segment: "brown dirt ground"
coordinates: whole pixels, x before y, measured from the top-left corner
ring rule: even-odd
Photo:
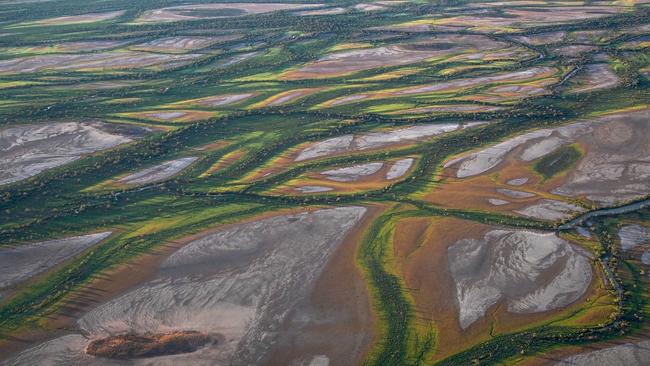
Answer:
[[[448,246],[463,238],[481,236],[491,228],[487,225],[475,223],[454,218],[407,218],[397,223],[394,239],[395,269],[399,271],[415,304],[418,321],[434,322],[437,329],[437,350],[433,357],[438,360],[454,354],[482,341],[489,339],[491,327],[498,333],[510,332],[561,317],[581,307],[585,300],[603,293],[602,281],[595,281],[588,293],[574,304],[564,309],[536,314],[513,314],[506,311],[503,302],[497,304],[482,318],[463,331],[459,325],[457,306],[455,301],[453,280],[448,269],[446,250]]]
[[[549,192],[565,183],[567,176],[567,172],[561,173],[550,179],[546,180],[532,169],[536,161],[528,162],[521,161],[515,157],[524,147],[520,147],[512,151],[501,164],[487,172],[479,175],[460,179],[456,178],[457,164],[444,170],[437,176],[440,180],[430,192],[424,196],[425,200],[442,207],[478,210],[511,214],[515,211],[531,205],[544,198],[566,201],[567,197],[555,195]],[[514,198],[500,194],[495,190],[501,188],[534,193],[536,197],[524,198]],[[528,182],[519,186],[514,186],[506,184],[510,179],[528,178]],[[491,198],[502,199],[511,203],[499,206],[492,205],[487,201]],[[584,151],[583,157],[588,150],[587,146],[581,144],[580,148]]]

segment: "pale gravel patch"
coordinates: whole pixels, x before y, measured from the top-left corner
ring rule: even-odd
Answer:
[[[317,142],[301,151],[299,155],[295,158],[295,161],[300,161],[346,152],[360,151],[388,146],[405,142],[416,141],[421,139],[446,133],[462,129],[471,128],[485,124],[487,122],[472,122],[467,124],[461,125],[457,123],[435,124],[421,125],[384,131],[362,133],[357,135],[345,135]]]
[[[304,193],[318,193],[331,191],[334,189],[330,187],[311,185],[307,185],[309,186],[303,186],[295,188],[295,190]]]
[[[508,153],[517,147],[531,140],[543,137],[547,137],[551,135],[552,131],[548,129],[543,129],[524,134],[505,141],[493,146],[468,155],[457,158],[448,162],[444,166],[445,168],[460,163],[456,173],[457,178],[465,178],[481,174],[490,170],[500,164]]]
[[[241,94],[231,94],[223,95],[201,98],[194,101],[197,104],[212,107],[222,106],[232,104],[241,101],[245,100],[255,95],[254,93],[243,93]]]
[[[111,125],[98,122],[63,122],[34,125],[22,125],[10,127],[0,130],[0,185],[16,182],[36,175],[46,170],[67,164],[79,159],[84,155],[110,148],[133,141],[134,137],[127,134],[113,131]]]
[[[519,186],[523,185],[527,183],[529,179],[525,177],[521,177],[523,178],[515,178],[507,181],[506,184],[513,186]]]
[[[556,32],[550,32],[538,34],[534,34],[525,36],[512,37],[522,42],[527,43],[533,45],[541,45],[555,43],[562,41],[566,36],[566,31],[560,31]]]
[[[329,364],[330,362],[328,357],[324,355],[317,355],[316,357],[315,355],[309,364],[309,366],[329,366]]]
[[[562,185],[551,191],[551,193],[569,197],[584,196],[593,202],[598,203],[600,207],[623,204],[647,196],[650,191],[650,123],[650,108],[637,111],[604,116],[594,120],[589,126],[590,132],[581,137],[582,143],[588,146],[587,152],[570,172]]]
[[[368,97],[370,95],[366,94],[356,94],[358,95],[354,95],[342,97],[338,98],[329,104],[331,106],[335,106],[343,104],[350,102],[364,99]]]
[[[529,217],[546,220],[555,221],[567,219],[575,215],[586,211],[584,208],[573,204],[555,200],[547,199],[543,199],[532,205],[522,209],[513,212]]]
[[[194,330],[221,336],[224,340],[191,353],[129,360],[130,365],[174,365],[178,364],[239,366],[258,364],[272,347],[282,324],[301,300],[308,295],[326,263],[351,229],[359,222],[366,212],[365,208],[352,206],[274,217],[237,225],[202,237],[191,242],[167,258],[154,278],[107,302],[86,313],[77,323],[82,333],[60,337],[24,351],[6,364],[11,365],[114,365],[119,362],[85,355],[83,349],[91,340],[116,334]]]
[[[86,71],[110,69],[126,69],[150,67],[156,66],[169,68],[184,65],[204,55],[198,54],[163,54],[124,50],[95,53],[40,55],[15,58],[0,61],[0,73],[29,73],[53,70],[54,71]]]
[[[507,205],[505,204],[510,204],[510,202],[505,200],[494,198],[489,198],[488,201],[491,205],[498,206]]]
[[[556,150],[566,144],[570,142],[560,137],[551,136],[540,141],[532,144],[525,149],[520,155],[520,159],[524,161],[529,162],[535,160],[548,154]]]
[[[631,250],[639,246],[650,242],[650,227],[647,227],[636,224],[632,224],[621,227],[618,232],[618,236],[620,240],[622,250],[627,251]]]
[[[132,46],[129,48],[136,50],[141,50],[157,52],[168,52],[173,53],[190,51],[205,48],[218,43],[235,40],[243,37],[240,35],[232,34],[234,35],[210,36],[177,36],[160,38],[150,41]]]
[[[323,6],[323,4],[299,4],[277,3],[210,3],[206,4],[196,4],[175,6],[152,10],[145,11],[136,21],[136,23],[147,23],[170,22],[187,20],[212,19],[239,17],[254,14],[260,14],[283,10],[296,10]],[[242,13],[234,13],[230,15],[207,16],[191,15],[184,14],[184,12],[191,11],[212,11],[221,9],[228,10],[238,10]]]
[[[292,90],[284,93],[280,96],[268,103],[267,106],[276,106],[280,105],[287,104],[296,100],[308,96],[318,90],[316,89],[295,89],[297,90]]]
[[[340,7],[337,7],[333,8],[314,10],[310,10],[297,12],[294,14],[302,16],[319,15],[332,15],[341,14],[347,12],[347,9]]]
[[[444,166],[446,168],[454,165],[460,163],[456,174],[458,178],[463,178],[477,175],[488,171],[496,167],[503,162],[506,156],[516,148],[525,144],[535,141],[529,149],[525,149],[518,157],[523,160],[533,160],[544,156],[555,150],[561,142],[567,143],[577,136],[583,135],[592,131],[588,123],[584,122],[580,122],[552,129],[542,129],[534,131],[514,137],[498,144],[470,154],[461,156],[447,162]]]
[[[565,307],[576,301],[584,294],[591,282],[592,274],[590,259],[584,251],[551,233],[540,233],[521,230],[491,230],[479,239],[468,238],[459,240],[448,248],[449,267],[455,284],[455,292],[459,314],[460,326],[465,329],[485,315],[487,310],[501,300],[505,300],[509,312],[518,313],[538,313]],[[560,272],[556,272],[557,265],[563,266]]]
[[[129,175],[119,180],[119,182],[127,184],[145,184],[157,182],[167,179],[177,174],[186,168],[199,158],[195,157],[185,157],[165,162]]]
[[[579,354],[568,357],[556,363],[555,366],[646,366],[650,365],[650,340],[646,340],[636,343],[627,343],[594,351]]]
[[[414,158],[404,158],[406,159],[401,159],[395,162],[389,169],[385,176],[387,180],[392,180],[400,178],[406,174],[411,167],[414,161]]]
[[[111,235],[110,231],[79,236],[71,237],[26,244],[22,244],[14,247],[6,247],[0,249],[0,290],[24,281],[37,275],[73,257],[89,247],[97,244]]]
[[[497,188],[496,191],[501,194],[507,196],[511,198],[530,198],[536,196],[535,194],[529,192],[513,190],[511,189],[501,188]]]
[[[337,152],[346,150],[351,144],[354,137],[353,135],[344,135],[332,138],[316,143],[302,151],[295,159],[295,161],[301,161],[329,155]]]
[[[189,113],[186,112],[161,112],[157,113],[150,113],[145,115],[150,118],[154,118],[168,121],[171,120],[177,119],[185,116]]]
[[[367,12],[378,11],[387,9],[383,6],[369,3],[361,3],[353,6],[353,8],[360,11]]]
[[[330,180],[340,182],[351,182],[356,181],[362,178],[376,173],[385,165],[381,162],[374,162],[370,163],[362,164],[341,168],[320,172],[324,175]]]
[[[55,25],[74,24],[91,23],[95,22],[104,21],[116,18],[124,14],[126,11],[121,10],[119,11],[108,12],[102,13],[91,13],[79,15],[66,16],[54,18],[45,19],[37,21],[24,23],[18,25],[18,26],[27,25]]]

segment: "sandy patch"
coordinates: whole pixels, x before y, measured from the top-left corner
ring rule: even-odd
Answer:
[[[360,179],[366,176],[372,175],[378,172],[384,165],[382,162],[375,162],[363,164],[347,167],[324,171],[320,173],[326,176],[326,179],[339,182],[352,182]]]
[[[498,206],[500,206],[510,204],[510,201],[508,201],[500,199],[493,198],[489,198],[488,201],[491,205]]]
[[[311,10],[296,12],[295,14],[302,16],[321,15],[332,15],[341,14],[347,12],[347,9],[340,7],[335,7],[333,8],[322,9],[316,10]]]
[[[401,159],[395,162],[390,168],[384,177],[388,180],[392,180],[400,178],[406,174],[411,167],[414,161],[414,158],[408,158],[404,159]]]
[[[498,188],[497,187],[496,192],[511,198],[528,198],[533,197],[536,195],[535,194],[528,192],[521,191],[504,188]]]
[[[618,234],[620,240],[622,251],[629,251],[639,246],[650,242],[650,228],[643,226],[635,224],[630,224],[632,225],[627,225],[620,228]]]
[[[539,219],[552,221],[565,220],[574,216],[579,213],[586,212],[585,208],[569,203],[557,200],[545,199],[525,208],[513,211],[522,215]]]
[[[212,3],[208,4],[201,4],[176,6],[146,11],[141,17],[136,20],[137,23],[148,23],[167,22],[191,20],[204,19],[212,19],[236,17],[244,16],[252,14],[261,14],[281,10],[292,10],[323,6],[323,4],[300,4],[278,3]]]
[[[274,195],[291,195],[297,192],[308,193],[330,192],[338,194],[347,194],[378,190],[389,185],[395,181],[403,178],[411,167],[415,159],[414,156],[402,159],[392,159],[381,162],[372,162],[348,166],[322,171],[313,171],[305,173],[274,188],[268,192]]]
[[[117,181],[124,184],[134,185],[147,184],[161,181],[170,178],[179,173],[199,158],[195,157],[186,157],[178,159],[164,162],[164,163],[154,166],[129,175]]]
[[[514,186],[520,186],[525,184],[528,182],[528,178],[524,177],[522,178],[515,178],[507,181],[506,184]]]
[[[242,38],[242,35],[223,35],[225,36],[208,37],[204,36],[202,37],[194,36],[190,37],[184,36],[167,37],[154,40],[129,47],[130,49],[138,51],[158,52],[167,53],[182,53],[205,48],[218,43],[234,40]]]
[[[0,131],[0,184],[12,183],[38,174],[46,170],[72,162],[87,154],[111,148],[131,141],[135,138],[143,135],[145,130],[141,128],[119,126],[98,122],[65,122],[61,123],[50,123],[39,125],[23,125],[6,128]]]
[[[142,112],[121,113],[120,115],[125,117],[143,119],[147,119],[162,122],[172,122],[177,123],[190,122],[209,119],[215,116],[215,112],[192,110],[160,110],[162,111]]]
[[[345,135],[321,141],[313,144],[300,152],[294,160],[301,161],[349,152],[369,150],[409,142],[414,142],[421,139],[462,129],[476,127],[486,122],[472,122],[465,125],[461,125],[456,123],[446,124],[439,124],[421,125],[410,127],[378,132],[371,132],[355,135]]]
[[[445,163],[444,167],[447,168],[458,165],[455,176],[459,178],[466,178],[484,173],[496,167],[503,162],[507,154],[517,147],[531,140],[548,137],[552,134],[551,130],[545,129],[528,133],[513,138],[506,141],[472,154],[453,159]]]
[[[295,311],[279,330],[280,336],[277,343],[266,358],[258,364],[263,366],[292,365],[325,366],[329,365],[352,366],[360,365],[375,340],[375,315],[370,302],[367,284],[356,260],[356,254],[368,227],[383,211],[383,207],[370,205],[368,212],[348,235],[329,261],[315,285],[312,293],[297,306]]]
[[[81,15],[77,15],[60,17],[46,19],[33,22],[26,23],[20,24],[25,26],[34,25],[41,25],[45,26],[54,25],[64,25],[79,24],[92,23],[97,22],[104,21],[116,18],[124,14],[124,11],[112,11],[114,12],[96,13],[90,13]]]
[[[116,51],[100,53],[70,54],[44,55],[17,58],[0,61],[0,73],[28,73],[48,71],[99,71],[107,69],[123,69],[153,67],[177,67],[189,63],[203,55],[197,54],[184,54],[180,55],[164,54],[120,50]]]
[[[329,187],[321,186],[310,185],[306,186],[303,186],[295,188],[295,192],[296,191],[303,193],[319,193],[326,192],[334,190],[333,188]]]
[[[201,98],[176,103],[182,105],[198,105],[208,107],[216,107],[225,106],[246,100],[256,95],[255,93],[243,93],[239,94],[229,94],[212,96]]]
[[[369,3],[360,3],[353,6],[354,9],[365,12],[370,12],[384,10],[387,8],[381,5]]]
[[[521,42],[533,45],[541,45],[557,43],[562,41],[566,36],[566,32],[562,31],[552,32],[522,36],[512,37]]]
[[[569,174],[566,182],[551,192],[568,197],[583,196],[601,206],[619,204],[646,196],[650,190],[650,126],[647,122],[650,118],[650,110],[645,109],[635,112],[615,114],[593,120],[591,128],[587,133],[579,137],[580,143],[588,147],[587,152],[577,165]]]
[[[258,108],[279,106],[288,104],[312,94],[313,94],[323,89],[319,88],[304,88],[298,89],[290,90],[277,94],[254,105],[253,107]]]
[[[557,366],[590,366],[599,365],[622,366],[647,366],[650,359],[650,339],[636,343],[628,343],[568,357],[556,363]]]
[[[592,279],[590,259],[585,252],[551,233],[544,234],[525,231],[503,230],[491,230],[479,239],[470,238],[460,240],[448,248],[449,267],[455,283],[460,323],[463,330],[485,315],[486,311],[502,299],[506,301],[508,311],[516,313],[530,313],[543,312],[564,307],[576,301],[587,291]]]

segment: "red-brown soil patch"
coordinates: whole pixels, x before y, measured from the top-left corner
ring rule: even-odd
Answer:
[[[91,355],[98,357],[123,360],[137,358],[155,357],[159,356],[180,354],[193,352],[206,345],[214,341],[209,335],[195,331],[179,331],[165,334],[147,334],[143,335],[129,334],[113,336],[92,341],[86,348],[86,352]]]
[[[464,330],[460,327],[458,310],[455,298],[455,287],[449,268],[447,257],[447,248],[462,238],[478,238],[491,228],[490,226],[453,218],[407,218],[399,221],[396,225],[393,244],[394,268],[403,280],[409,295],[415,303],[415,322],[427,324],[433,322],[437,331],[435,360],[442,359],[490,338],[490,332],[505,333],[544,322],[554,317],[580,308],[585,300],[603,292],[602,281],[596,279],[585,295],[574,304],[564,309],[534,314],[515,314],[507,312],[503,302],[498,303],[491,308],[486,315]]]

